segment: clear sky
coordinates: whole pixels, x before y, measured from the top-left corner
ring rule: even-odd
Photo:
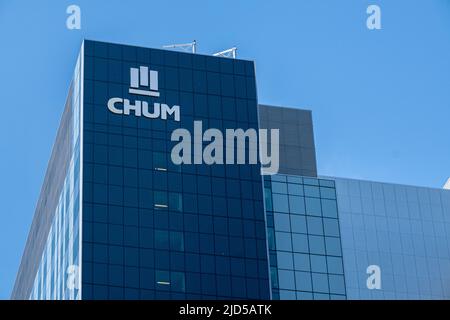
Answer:
[[[163,45],[198,40],[198,52],[209,54],[234,46],[238,46],[238,57],[256,60],[258,96],[261,103],[312,109],[313,115],[319,174],[436,187],[441,187],[450,175],[450,0],[366,0],[224,1],[131,1],[80,1],[15,1],[0,0],[0,216],[0,298],[9,298],[19,264],[63,108],[77,53],[83,38],[159,48]],[[366,9],[371,3],[381,6],[382,29],[369,31],[366,27]],[[81,7],[81,30],[67,30],[66,25],[66,7],[74,3]]]

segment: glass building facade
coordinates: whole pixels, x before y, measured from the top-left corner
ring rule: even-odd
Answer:
[[[81,53],[78,57],[58,132],[39,199],[12,296],[21,299],[81,299],[81,279],[80,275],[81,243],[80,231],[81,227],[80,215],[81,211],[81,166],[81,152],[82,86],[82,62],[83,58]]]
[[[418,187],[340,178],[335,178],[340,222],[347,293],[348,299],[450,299],[450,190]],[[374,265],[379,266],[381,285],[380,289],[368,289],[367,282],[368,277],[367,268]]]
[[[340,233],[334,181],[329,180],[286,175],[265,176],[264,182],[270,262],[272,294],[274,299],[306,300],[315,299],[346,299],[346,294]]]
[[[171,132],[180,127],[193,132],[193,121],[202,121],[203,128],[244,128],[258,128],[255,78],[253,62],[158,50],[85,41],[84,94],[83,251],[82,295],[84,299],[269,299],[269,292],[265,225],[260,170],[259,165],[173,165],[170,153],[175,142],[171,142]],[[159,73],[159,97],[147,99],[150,104],[157,101],[180,106],[180,121],[157,119],[110,113],[106,107],[109,98],[117,96],[134,101],[137,97],[130,93],[130,69],[145,66]]]
[[[11,298],[18,299],[320,299],[450,299],[450,191],[317,176],[317,170],[312,115],[308,110],[258,105],[254,62],[248,61],[84,40],[57,136]],[[193,161],[209,143],[195,138],[194,121],[202,121],[202,129],[280,129],[280,167],[277,175],[262,177],[259,164],[174,164],[170,153],[179,141],[172,141],[173,131],[181,128],[192,134]],[[369,284],[373,265],[379,269],[381,285],[373,289]],[[252,150],[245,143],[244,152],[249,155]],[[171,106],[179,106],[179,114],[174,110]],[[112,97],[118,104],[110,105]]]

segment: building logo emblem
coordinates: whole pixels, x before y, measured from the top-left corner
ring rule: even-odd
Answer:
[[[118,97],[114,97],[109,99],[107,104],[109,111],[115,114],[125,115],[129,115],[133,112],[135,116],[143,116],[152,119],[160,118],[163,120],[167,120],[170,116],[176,121],[180,121],[180,105],[174,105],[171,107],[164,103],[135,100],[133,105],[129,99],[125,99]],[[141,66],[138,68],[130,68],[130,82],[129,93],[149,97],[160,97],[160,93],[158,90],[158,71],[151,70],[146,66]]]
[[[187,164],[247,164],[257,164],[259,159],[262,175],[268,175],[277,174],[279,167],[279,129],[270,129],[270,155],[269,151],[269,138],[267,129],[258,129],[250,128],[246,130],[240,129],[225,129],[225,135],[220,129],[210,128],[203,133],[202,121],[194,121],[194,127],[193,138],[189,129],[181,128],[174,129],[171,135],[171,142],[179,142],[172,148],[171,155],[172,163],[176,165]],[[113,97],[108,100],[107,107],[113,114],[128,116],[132,114],[137,117],[166,120],[171,118],[175,121],[180,122],[180,105],[170,106],[164,103],[149,101],[149,98],[161,98],[158,86],[158,72],[150,69],[146,66],[130,67],[130,80],[129,93],[140,97],[132,102],[129,98]],[[204,142],[210,143],[202,150]]]
[[[130,84],[129,93],[134,94],[150,96],[154,97],[158,97],[161,95],[158,91],[158,71],[150,70],[145,66],[141,66],[138,68],[130,68]]]

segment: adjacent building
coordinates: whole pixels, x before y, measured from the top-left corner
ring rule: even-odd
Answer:
[[[347,295],[351,299],[450,299],[450,191],[446,190],[339,178],[335,178],[339,215]],[[367,290],[367,267],[376,265],[381,269],[381,289]]]
[[[249,61],[84,40],[82,45],[60,126],[11,298],[16,299],[365,299],[450,299],[450,191],[318,176],[311,111],[258,104],[254,63]],[[279,129],[279,174],[262,176],[259,163],[207,164],[201,159],[202,151],[211,141],[198,140],[194,123],[200,121],[205,128],[214,128],[222,132],[228,129]],[[182,154],[192,160],[191,164],[174,164],[171,152],[178,141],[172,137],[178,128],[192,133],[192,151]],[[249,143],[239,147],[248,154],[253,151]]]

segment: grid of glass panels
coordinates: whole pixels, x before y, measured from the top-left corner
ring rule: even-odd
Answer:
[[[254,67],[252,62],[168,51],[85,41],[85,58],[83,213],[83,299],[202,299],[235,298],[268,299],[270,291],[266,241],[266,233],[260,170],[259,165],[174,165],[170,158],[170,151],[175,143],[170,141],[171,132],[180,126],[192,132],[193,120],[203,120],[203,128],[243,128],[258,128]],[[131,101],[140,100],[180,105],[181,121],[150,119],[143,117],[116,115],[107,110],[107,100],[112,97],[122,97]],[[144,98],[129,94],[130,68],[146,66],[159,72],[159,98]]]
[[[346,295],[338,215],[334,182],[329,180],[283,175],[265,176],[264,181],[270,263],[273,299],[307,300],[316,299],[345,299]]]
[[[450,299],[450,190],[436,189],[336,178],[336,186],[338,201],[348,298],[353,299]],[[371,265],[380,266],[381,276],[381,289],[368,289],[367,284],[368,274],[366,268]]]
[[[57,299],[68,300],[81,299],[80,257],[81,253],[79,232],[80,228],[80,165],[80,98],[82,58],[80,54],[77,60],[70,94],[71,100],[69,101],[72,115],[70,128],[73,130],[67,134],[72,134],[71,159],[53,219],[39,266],[29,298],[33,300],[53,300]]]

